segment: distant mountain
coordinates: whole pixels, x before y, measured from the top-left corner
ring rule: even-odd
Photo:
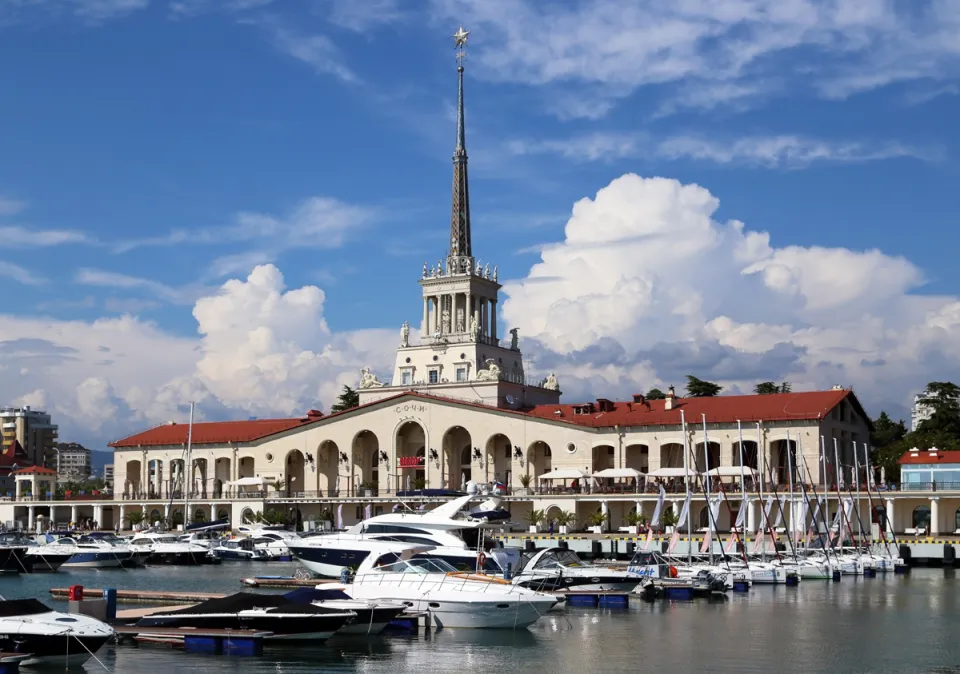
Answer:
[[[112,450],[108,451],[103,451],[91,450],[91,456],[92,470],[94,475],[102,478],[104,466],[113,462],[114,455]]]

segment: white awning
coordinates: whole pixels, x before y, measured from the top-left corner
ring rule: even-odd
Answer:
[[[591,477],[586,473],[578,469],[557,469],[541,475],[536,478],[539,480],[564,479],[585,479]]]
[[[682,467],[678,467],[674,468],[670,467],[664,467],[648,473],[646,477],[674,478],[688,476],[697,476],[696,472],[690,470],[686,470]]]
[[[264,477],[246,477],[226,483],[230,486],[263,486],[274,481],[272,479]]]
[[[745,466],[742,469],[738,466],[724,466],[711,469],[707,472],[710,476],[721,477],[735,477],[739,478],[741,475],[741,470],[744,477],[748,477],[756,479],[758,475],[757,471],[749,467]]]
[[[630,478],[643,479],[645,478],[645,474],[633,468],[608,468],[592,474],[592,477],[597,478]]]

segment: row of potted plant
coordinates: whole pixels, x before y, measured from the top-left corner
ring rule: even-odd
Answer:
[[[575,528],[577,519],[574,513],[566,511],[561,512],[549,518],[544,510],[534,510],[527,517],[530,533],[537,533],[541,532],[541,526],[545,526],[552,522],[558,527],[560,534],[568,534],[572,524]],[[609,518],[609,513],[595,512],[586,516],[587,530],[598,534],[603,532],[603,528]],[[645,514],[632,511],[624,517],[626,525],[632,527],[635,534],[639,534],[641,529],[649,522],[649,517]],[[669,510],[662,515],[661,522],[666,531],[671,532],[676,523],[676,516]]]

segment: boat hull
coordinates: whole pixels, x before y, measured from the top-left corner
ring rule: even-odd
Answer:
[[[105,552],[80,552],[71,556],[62,566],[72,568],[119,568],[134,563],[135,560],[131,554],[121,554]]]
[[[582,577],[566,576],[550,577],[519,578],[514,582],[519,586],[538,591],[548,592],[559,591],[594,592],[632,592],[640,582],[639,578],[626,578],[622,576],[588,576]]]
[[[296,614],[288,617],[266,614],[253,615],[221,614],[212,615],[192,615],[148,616],[138,621],[137,627],[148,628],[141,634],[149,635],[148,627],[171,627],[180,628],[237,630],[241,629],[272,632],[269,640],[295,641],[308,640],[314,642],[327,640],[347,623],[347,619],[339,615],[309,614]]]
[[[32,572],[32,566],[33,562],[27,552],[27,547],[4,547],[0,549],[0,571],[7,573],[28,573]]]
[[[55,572],[74,555],[67,553],[54,553],[46,554],[42,552],[38,552],[32,554],[28,552],[27,558],[31,560],[33,572]]]
[[[369,556],[370,551],[329,547],[293,546],[288,545],[292,557],[312,572],[323,577],[332,578],[339,577],[344,568],[356,567]]]
[[[212,556],[208,552],[154,552],[147,560],[147,564],[152,565],[167,565],[190,566],[209,564],[215,563],[220,560]]]

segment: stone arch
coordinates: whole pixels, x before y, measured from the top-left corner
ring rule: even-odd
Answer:
[[[253,523],[255,518],[254,511],[249,507],[243,509],[241,513],[241,521],[244,523]]]
[[[201,506],[197,506],[193,509],[191,521],[194,522],[199,522],[201,523],[206,521],[207,515],[205,507]]]
[[[696,468],[696,472],[704,473],[708,468],[707,464],[709,461],[709,469],[716,469],[720,464],[720,443],[713,441],[708,441],[708,450],[706,455],[704,449],[704,443],[701,441],[696,443],[694,450],[694,455]]]
[[[252,456],[243,456],[238,459],[238,478],[251,477],[256,477],[256,467],[255,458]]]
[[[698,517],[698,528],[711,528],[710,519],[710,513],[709,506],[703,506],[700,510]]]
[[[208,485],[207,481],[208,473],[208,462],[206,458],[195,458],[192,462],[192,468],[190,486],[191,495],[201,498],[208,498]]]
[[[592,447],[591,453],[591,472],[597,472],[609,468],[615,467],[616,458],[615,449],[612,445],[602,444]]]
[[[420,488],[427,486],[427,443],[428,439],[425,427],[418,421],[408,419],[398,425],[395,432],[394,483],[397,491]]]
[[[141,479],[142,475],[142,467],[141,460],[128,460],[126,463],[126,476],[125,495],[130,496],[137,496],[141,495],[142,491]]]
[[[329,496],[334,495],[338,492],[338,478],[341,459],[341,451],[337,443],[331,440],[325,440],[317,446],[314,468],[316,472],[316,491]]]
[[[163,495],[163,461],[160,459],[147,460],[147,478],[148,482],[147,493],[149,498],[161,498]]]
[[[362,486],[368,489],[377,489],[379,481],[380,452],[379,443],[375,435],[370,431],[362,431],[354,437],[351,448],[351,484],[356,487]]]
[[[660,452],[660,468],[682,468],[684,465],[684,447],[682,443],[678,442],[668,442],[666,443],[661,443],[659,450]]]
[[[156,522],[162,522],[164,518],[163,513],[159,508],[152,508],[149,513],[147,520],[149,520],[144,524],[151,526]]]
[[[287,497],[292,497],[306,491],[304,479],[305,477],[305,457],[302,451],[298,449],[293,449],[288,451],[285,458],[284,469],[285,491]]]
[[[543,441],[534,441],[528,446],[526,455],[530,473],[535,481],[531,484],[536,484],[536,477],[548,472],[552,469],[552,450],[549,444]]]
[[[484,479],[487,483],[492,479],[501,481],[509,486],[511,482],[511,467],[513,448],[512,443],[508,437],[500,432],[491,436],[485,444]]]
[[[783,440],[775,440],[770,443],[770,462],[777,484],[787,484],[792,478],[795,482],[798,474],[797,458],[797,443],[793,440],[781,439]]]
[[[183,497],[185,486],[185,463],[184,459],[172,459],[169,463],[169,471],[167,493],[174,498],[178,499]]]
[[[214,460],[213,481],[213,498],[221,498],[223,494],[223,486],[231,480],[232,459],[227,457],[219,457]]]
[[[625,447],[624,452],[624,466],[645,473],[649,472],[649,447],[644,444],[630,444]]]
[[[929,505],[920,505],[913,510],[912,517],[912,525],[915,529],[921,527],[930,532],[931,515],[931,510]]]
[[[224,483],[222,479],[218,478],[214,479],[213,492],[213,498],[221,498],[223,494],[223,489]]]
[[[750,440],[744,440],[742,444],[743,466],[759,471],[758,452],[758,445],[756,441]],[[738,441],[733,444],[732,455],[733,465],[739,467],[741,464],[741,451],[740,442]]]
[[[230,517],[229,511],[224,508],[217,509],[217,520],[228,520]]]
[[[442,441],[443,453],[446,460],[447,469],[446,474],[446,487],[450,489],[460,489],[462,484],[473,479],[472,442],[471,434],[463,426],[452,426],[443,434]]]

